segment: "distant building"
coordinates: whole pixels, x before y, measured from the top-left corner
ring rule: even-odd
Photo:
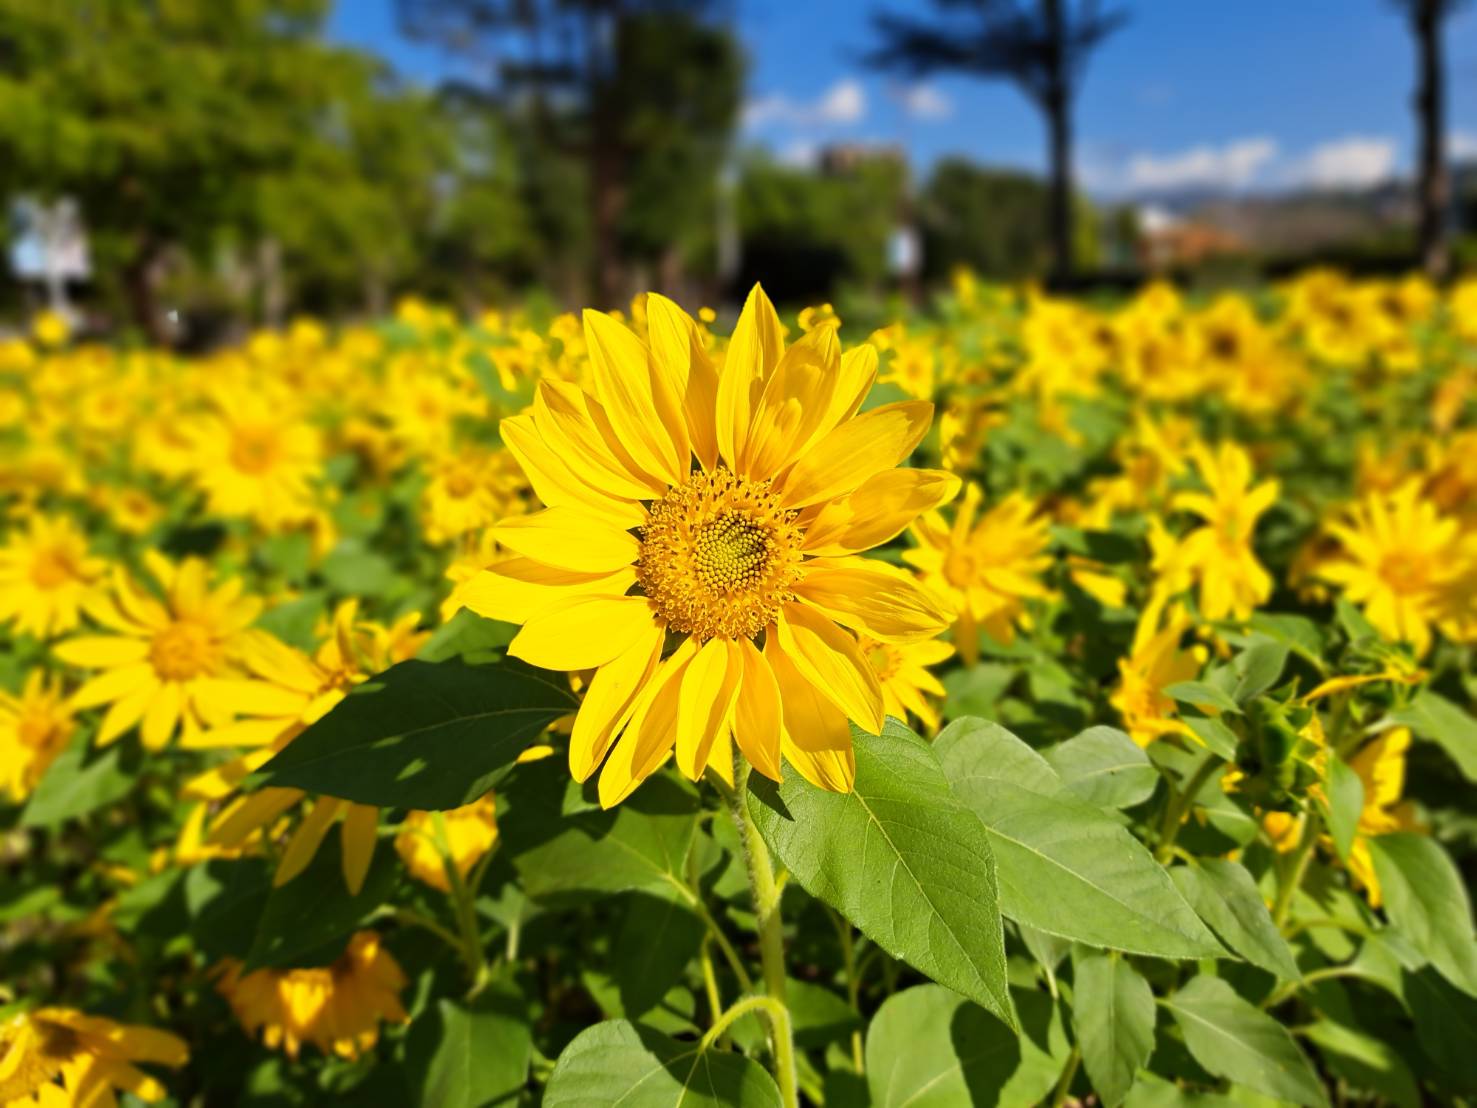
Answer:
[[[1246,252],[1246,244],[1240,237],[1222,228],[1174,213],[1165,208],[1149,205],[1138,211],[1139,238],[1138,247],[1138,261],[1147,269],[1155,270],[1196,265],[1213,256]]]

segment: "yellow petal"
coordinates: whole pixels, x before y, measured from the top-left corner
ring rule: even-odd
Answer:
[[[907,572],[878,561],[859,558],[815,559],[805,562],[805,578],[793,588],[797,595],[840,624],[882,642],[906,643],[931,638],[943,631],[951,621],[951,614]]]
[[[631,720],[612,751],[600,775],[598,790],[602,807],[609,808],[621,802],[669,757],[674,746],[682,679],[697,650],[696,642],[688,637],[671,656],[662,662],[638,698]]]
[[[782,611],[777,622],[779,644],[786,656],[806,679],[861,729],[873,734],[880,733],[884,718],[880,683],[871,667],[859,652],[855,640],[819,612],[799,602],[790,602]]]
[[[453,598],[461,605],[486,618],[516,623],[523,623],[544,611],[560,605],[578,595],[621,597],[636,583],[635,570],[627,565],[613,574],[583,574],[557,568],[529,558],[515,557],[499,562],[462,583],[454,591]]]
[[[787,350],[766,383],[752,418],[748,437],[740,462],[740,474],[760,478],[776,474],[820,435],[835,386],[840,358],[835,327],[825,326],[812,331]]]
[[[107,746],[140,722],[160,688],[160,684],[151,674],[143,684],[115,700],[100,723],[95,743],[100,747]]]
[[[713,638],[701,647],[687,668],[679,691],[675,749],[678,768],[692,780],[698,780],[702,775],[715,740],[728,726],[742,670],[741,666],[731,666],[727,640]]]
[[[236,846],[253,832],[268,826],[280,815],[299,801],[305,795],[299,789],[267,787],[238,799],[222,811],[213,822],[206,841],[212,845]]]
[[[140,738],[146,749],[153,751],[161,750],[166,746],[179,722],[184,703],[183,687],[178,683],[172,681],[163,683],[146,710],[140,730]]]
[[[855,776],[855,761],[849,725],[845,716],[804,677],[781,648],[775,635],[767,635],[764,659],[772,670],[783,707],[783,726],[781,748],[785,759],[812,785],[838,792],[850,792]]]
[[[743,672],[733,718],[733,733],[744,756],[756,770],[775,781],[781,778],[780,761],[783,705],[772,668],[749,639],[742,639],[731,643],[731,650]]]
[[[839,372],[828,411],[822,427],[828,431],[854,416],[870,391],[875,381],[878,364],[877,348],[865,343],[841,354]]]
[[[926,433],[932,417],[933,405],[925,402],[909,401],[879,407],[848,421],[826,435],[796,462],[783,481],[782,500],[787,507],[799,508],[851,492],[876,473],[891,468],[908,457]]]
[[[581,507],[590,515],[611,523],[623,530],[644,523],[645,512],[636,501],[608,495],[579,477],[549,446],[540,435],[531,413],[504,418],[499,425],[504,444],[516,459],[537,496],[547,506]]]
[[[580,670],[602,666],[625,651],[648,631],[655,619],[648,600],[643,597],[580,597],[561,606],[542,612],[528,621],[509,646],[509,653],[537,667],[556,670]]]
[[[783,353],[783,330],[774,307],[757,283],[750,292],[731,337],[720,373],[716,406],[716,428],[720,453],[732,472],[738,472],[738,464],[748,436],[756,385],[762,386],[763,381],[778,363]]]
[[[715,469],[719,457],[716,426],[718,374],[702,343],[695,324],[684,311],[668,298],[650,292],[647,297],[647,321],[652,353],[680,382],[692,451],[706,470]]]
[[[633,564],[640,555],[640,542],[632,535],[588,515],[577,508],[552,507],[531,515],[510,517],[492,528],[492,535],[507,548],[547,565],[580,573],[609,574]]]
[[[290,838],[274,875],[273,886],[278,887],[286,884],[307,868],[345,802],[337,798],[324,796],[317,798]]]
[[[377,839],[379,811],[377,807],[357,804],[349,804],[341,829],[342,867],[347,889],[351,895],[357,895],[362,887],[372,861]]]
[[[634,464],[620,457],[608,442],[591,411],[592,398],[586,397],[575,385],[545,378],[535,391],[534,418],[537,430],[552,452],[568,466],[575,478],[616,499],[637,500],[648,499],[665,491],[666,483],[643,473]]]
[[[664,629],[653,620],[626,650],[599,668],[590,684],[575,720],[569,744],[569,761],[571,774],[577,782],[586,780],[600,764],[628,716],[630,708],[659,663],[665,636]]]
[[[808,554],[821,555],[848,554],[870,549],[894,538],[920,516],[934,510],[953,499],[960,487],[959,477],[946,471],[903,468],[889,468],[869,478],[848,496],[826,504],[805,531],[802,547]]]
[[[82,685],[71,697],[71,706],[77,710],[95,707],[113,701],[157,680],[153,666],[147,663],[139,663],[110,670],[92,678]]]
[[[143,662],[149,655],[149,643],[144,639],[115,636],[82,636],[56,645],[53,649],[54,656],[68,664],[91,669],[108,669]]]
[[[684,480],[690,466],[686,422],[680,399],[665,372],[654,372],[651,356],[642,341],[624,325],[605,313],[587,309],[583,314],[584,330],[596,393],[621,442],[647,474],[674,485]]]

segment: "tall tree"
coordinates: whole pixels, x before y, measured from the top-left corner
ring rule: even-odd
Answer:
[[[882,44],[870,55],[873,63],[917,77],[937,72],[959,72],[987,79],[1005,79],[1014,83],[1044,115],[1047,124],[1050,189],[1047,220],[1054,279],[1069,280],[1073,271],[1073,223],[1072,104],[1090,53],[1125,22],[1125,12],[1104,10],[1093,0],[1009,0],[933,0],[939,12],[932,21],[885,12],[874,15],[874,24]]]
[[[1443,24],[1466,0],[1394,0],[1406,13],[1417,50],[1417,87],[1413,98],[1419,135],[1418,170],[1418,243],[1421,263],[1428,275],[1435,279],[1446,277],[1450,264],[1448,213],[1451,197],[1451,186],[1446,154],[1446,80],[1441,40]]]
[[[438,42],[465,58],[473,80],[507,114],[511,126],[543,146],[575,156],[584,164],[596,294],[607,307],[620,303],[627,294],[625,257],[651,240],[651,211],[666,209],[665,227],[658,227],[659,256],[686,237],[694,219],[711,220],[711,209],[694,213],[692,199],[710,194],[741,106],[742,61],[732,34],[716,22],[716,0],[397,0],[402,25],[410,35]],[[644,171],[651,164],[664,164],[671,172],[654,175]],[[666,191],[665,202],[653,201],[652,188]]]

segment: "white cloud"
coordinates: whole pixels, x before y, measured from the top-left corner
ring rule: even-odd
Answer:
[[[1398,155],[1396,142],[1389,137],[1366,136],[1350,136],[1320,144],[1286,168],[1285,176],[1290,184],[1319,189],[1349,189],[1366,188],[1390,179],[1395,173]]]
[[[954,106],[952,100],[934,86],[926,83],[920,83],[901,88],[896,96],[905,114],[915,119],[935,121],[948,118],[953,114]]]
[[[1220,146],[1201,145],[1171,154],[1138,154],[1131,157],[1117,176],[1116,187],[1132,192],[1172,190],[1190,188],[1243,188],[1252,183],[1263,169],[1276,158],[1278,147],[1273,140],[1263,137],[1253,137],[1230,142]]]
[[[857,80],[848,78],[836,82],[814,100],[796,100],[780,93],[750,100],[743,109],[744,124],[751,129],[774,121],[795,126],[839,125],[859,122],[866,113],[866,99],[864,90]]]
[[[1447,142],[1448,154],[1453,160],[1462,161],[1477,159],[1477,132],[1463,131],[1459,130],[1449,133]]]
[[[781,164],[799,169],[813,169],[819,162],[819,147],[813,142],[798,138],[784,147],[776,155],[777,161]]]

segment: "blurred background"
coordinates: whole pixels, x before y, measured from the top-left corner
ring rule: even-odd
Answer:
[[[84,333],[203,348],[306,312],[329,318],[373,317],[410,293],[470,310],[511,299],[621,307],[638,291],[656,287],[690,304],[727,305],[757,278],[783,303],[918,298],[960,266],[993,280],[1035,279],[1080,291],[1128,286],[1160,273],[1194,284],[1236,284],[1328,262],[1362,273],[1423,269],[1438,279],[1477,263],[1477,5],[1450,0],[465,0],[0,0],[0,330],[20,330],[47,307]]]

